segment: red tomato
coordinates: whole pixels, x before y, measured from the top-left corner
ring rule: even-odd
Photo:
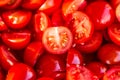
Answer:
[[[119,3],[116,8],[115,13],[118,21],[120,22],[120,3]]]
[[[89,70],[83,66],[77,65],[72,65],[69,67],[67,67],[66,76],[66,80],[99,80],[97,76],[96,76]]]
[[[23,0],[22,3],[22,7],[26,9],[36,9],[40,7],[45,1],[46,0]]]
[[[0,66],[0,80],[5,80],[5,74],[2,68]]]
[[[92,35],[94,31],[94,27],[89,17],[84,13],[80,11],[75,11],[75,12],[71,14],[68,16],[67,25],[71,30],[73,34],[73,38],[74,42],[79,44],[84,42],[88,40],[89,40]]]
[[[90,70],[100,79],[102,78],[104,74],[107,70],[107,66],[104,64],[100,62],[95,62],[97,61],[93,62],[91,62],[85,66]]]
[[[40,11],[46,12],[45,13],[50,15],[51,14],[56,10],[59,8],[60,8],[62,1],[63,0],[47,0],[40,6],[41,7],[37,10]]]
[[[43,12],[39,12],[35,14],[34,17],[34,24],[35,34],[36,32],[35,38],[37,38],[37,40],[41,40],[41,38],[43,34],[43,33],[45,30],[46,29],[51,26],[51,22],[49,17],[44,13]]]
[[[23,1],[21,0],[9,0],[9,2],[7,2],[7,4],[2,7],[5,9],[14,9],[20,6],[20,3]],[[8,0],[3,0],[6,1]]]
[[[68,67],[72,65],[83,65],[83,58],[80,52],[73,48],[69,50],[68,49],[67,60],[67,65]]]
[[[118,67],[113,67],[109,69],[108,70],[104,75],[102,80],[119,80],[120,78],[119,74],[120,72],[120,66],[116,66]]]
[[[36,80],[36,75],[33,69],[27,65],[22,63],[18,63],[20,64],[17,64],[13,66],[8,70],[8,74],[7,75],[6,80]]]
[[[42,77],[38,79],[36,80],[54,80],[54,79],[47,77]]]
[[[10,0],[0,0],[0,6],[3,6],[10,2]]]
[[[97,56],[98,54],[98,59],[102,61],[104,63],[110,65],[115,64],[119,64],[120,62],[120,47],[114,44],[110,43],[103,45],[98,51]]]
[[[41,42],[36,42],[38,41],[35,42],[31,42],[26,48],[24,53],[24,57],[22,58],[24,58],[24,62],[29,65],[33,67],[36,63],[40,55],[41,56],[42,55],[44,50],[43,46]]]
[[[3,45],[0,45],[0,63],[2,66],[6,71],[10,69],[11,67],[17,63],[18,63],[18,61],[13,54],[9,51],[7,47]]]
[[[41,76],[53,78],[55,80],[63,80],[65,77],[65,70],[66,68],[65,63],[59,56],[51,54],[44,54],[44,55],[40,57],[36,65],[36,68],[35,68],[37,72],[38,77],[43,77]]]
[[[66,52],[72,45],[72,40],[73,42],[72,38],[73,40],[72,34],[68,28],[61,26],[57,26],[59,27],[51,27],[46,29],[43,35],[42,41],[44,46],[48,52],[55,54],[62,54]]]
[[[97,30],[101,30],[105,29],[105,28],[113,23],[115,16],[114,12],[112,8],[109,4],[108,2],[102,1],[96,1],[88,5],[86,9],[86,13],[89,15],[93,22],[95,26],[96,31]]]
[[[120,30],[119,32],[120,28],[120,24],[118,23],[114,23],[116,24],[112,24],[109,28],[108,26],[108,34],[110,38],[115,44],[120,45],[120,38],[119,40],[120,36]]]
[[[102,33],[98,32],[94,32],[94,33],[90,39],[91,40],[89,40],[85,42],[80,44],[76,44],[76,46],[75,46],[80,52],[85,53],[93,53],[98,50],[98,49],[101,45],[103,40],[102,37]]]
[[[62,7],[62,12],[65,19],[69,14],[71,14],[76,11],[79,10],[80,10],[84,9],[87,3],[86,4],[86,0],[67,0],[63,2]]]
[[[8,29],[7,25],[6,25],[1,16],[0,17],[0,31],[3,31]]]
[[[27,31],[16,31],[6,32],[2,33],[2,38],[3,42],[13,49],[17,49],[17,50],[25,48],[30,41],[31,37],[31,33],[30,32],[26,30]]]
[[[20,10],[10,10],[12,11],[7,11],[2,13],[2,15],[3,19],[8,26],[13,29],[20,29],[25,27],[29,22],[31,18],[32,14],[30,11]]]
[[[116,7],[120,2],[120,0],[110,0],[110,2],[113,8],[117,8]]]

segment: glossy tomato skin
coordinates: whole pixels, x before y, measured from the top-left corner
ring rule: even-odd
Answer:
[[[44,0],[23,0],[22,3],[22,5],[21,5],[23,8],[33,10],[38,8],[46,1]]]
[[[89,54],[93,53],[98,50],[98,49],[101,45],[103,41],[103,36],[101,32],[94,32],[91,38],[89,38],[91,39],[85,42],[80,44],[76,44],[75,48],[76,47],[80,52],[87,54]]]
[[[66,66],[65,68],[65,63],[59,56],[48,53],[45,54],[39,58],[39,59],[36,65],[36,69],[38,77],[43,77],[41,76],[53,78],[55,80],[61,80],[65,78],[65,72]]]
[[[20,29],[26,27],[26,26],[29,22],[31,18],[32,14],[30,11],[20,10],[9,10],[2,13],[2,15],[3,19],[8,26],[9,27],[13,29]]]
[[[22,63],[18,63],[20,64],[17,64],[11,67],[8,72],[6,79],[7,80],[35,80],[36,79],[36,75],[33,69],[27,65]],[[14,74],[14,75],[13,76],[13,74]]]
[[[120,66],[116,66],[118,67],[112,67],[109,69],[108,70],[104,75],[102,80],[119,80],[120,76],[119,78]]]
[[[88,40],[89,40],[92,35],[94,31],[94,26],[89,17],[83,12],[79,11],[75,11],[75,12],[71,14],[67,17],[67,21],[66,24],[70,29],[73,35],[73,37],[74,43],[75,43],[79,44],[84,42]]]
[[[115,16],[114,12],[112,8],[109,4],[108,2],[104,1],[97,1],[93,2],[87,6],[86,11],[87,14],[89,15],[93,22],[95,26],[95,29],[98,30],[102,30],[106,28],[107,28],[107,26],[111,25],[113,23]]]
[[[0,62],[3,68],[7,71],[14,65],[17,63],[18,63],[18,61],[15,57],[8,49],[9,48],[4,45],[0,45]]]
[[[60,8],[62,1],[63,0],[47,0],[39,7],[38,11],[40,11],[44,12],[49,15],[50,15],[55,11]]]
[[[47,28],[43,34],[42,41],[42,42],[44,46],[47,51],[53,54],[65,54],[63,53],[67,52],[67,51],[70,47],[71,49],[73,38],[71,31],[67,28],[63,26],[56,26],[58,27],[53,27]]]
[[[7,25],[6,25],[1,16],[0,17],[0,31],[4,31],[8,29]]]
[[[119,41],[120,36],[119,34],[120,32],[119,31],[120,27],[119,29],[120,24],[119,23],[115,23],[113,24],[109,27],[108,28],[108,34],[110,38],[115,44],[120,45],[120,39]]]
[[[29,65],[29,66],[34,67],[34,66],[36,63],[40,55],[41,56],[43,54],[44,50],[43,44],[41,42],[35,41],[36,42],[31,42],[26,48],[24,53],[24,57],[22,58],[24,58],[24,62]]]
[[[11,48],[17,50],[19,50],[25,48],[27,46],[31,39],[31,32],[27,30],[24,30],[20,31],[14,31],[6,32],[2,33],[2,37],[1,35],[2,39],[2,41]]]
[[[97,54],[98,55],[98,59],[104,63],[109,65],[118,64],[120,63],[119,57],[120,59],[120,52],[119,54],[120,50],[120,47],[116,45],[111,43],[106,43],[108,44],[104,44],[99,50]]]
[[[43,34],[43,33],[47,28],[51,26],[51,21],[49,17],[48,18],[48,14],[47,16],[44,12],[39,12],[35,14],[34,17],[34,22],[33,20],[34,24],[33,27],[34,25],[35,35],[36,40],[40,40],[41,42],[42,38],[41,38]]]

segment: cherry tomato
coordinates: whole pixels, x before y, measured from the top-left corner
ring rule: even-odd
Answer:
[[[97,1],[93,2],[87,6],[86,11],[87,14],[89,15],[93,22],[95,26],[96,31],[97,30],[101,30],[105,29],[105,28],[113,23],[115,16],[114,12],[112,8],[109,4],[108,2],[104,1]]]
[[[120,3],[119,3],[116,8],[115,13],[118,21],[120,22],[120,13],[119,15],[120,11]]]
[[[83,58],[80,52],[73,48],[68,50],[67,59],[67,66],[76,65],[83,65]]]
[[[48,54],[45,54],[39,58],[39,59],[36,65],[36,69],[38,77],[43,77],[41,76],[53,78],[55,80],[63,80],[65,77],[65,72],[66,66],[65,68],[65,63],[59,56],[47,53]]]
[[[54,54],[62,54],[66,52],[72,45],[72,38],[73,40],[72,34],[68,28],[61,26],[57,26],[59,27],[53,27],[47,28],[43,34],[42,42],[47,51]]]
[[[17,63],[18,63],[18,61],[12,53],[8,50],[9,48],[3,45],[0,45],[0,63],[2,66],[6,71],[10,69],[11,67]]]
[[[120,47],[116,45],[111,43],[106,43],[108,44],[104,44],[99,50],[97,56],[98,54],[98,59],[102,61],[104,63],[109,65],[116,64],[120,63],[120,58],[119,60],[120,56]]]
[[[66,80],[99,80],[97,76],[96,76],[89,70],[83,66],[77,65],[72,65],[69,67],[67,67],[66,76]]]
[[[120,27],[119,29],[120,24],[118,23],[114,23],[116,24],[112,24],[109,28],[108,26],[108,34],[110,38],[115,44],[120,45],[120,38],[119,40],[120,36],[119,34],[120,32],[119,33]]]
[[[73,38],[74,42],[79,44],[84,42],[88,40],[89,40],[92,35],[94,31],[94,27],[89,17],[84,13],[80,11],[77,11],[73,13],[68,16],[67,25],[71,30],[73,34]]]
[[[38,10],[38,11],[42,11],[49,15],[50,15],[56,10],[60,8],[62,1],[63,0],[46,0],[40,7]]]
[[[14,31],[6,32],[2,33],[2,39],[4,43],[13,49],[15,49],[19,50],[25,48],[30,41],[31,37],[31,33],[27,30],[24,30],[20,31]]]
[[[7,2],[7,4],[3,6],[3,9],[11,9],[9,10],[15,9],[20,6],[20,5],[22,1],[23,0],[9,0],[9,2]],[[3,0],[6,1],[8,0]]]
[[[26,9],[33,9],[31,10],[39,8],[45,1],[46,0],[23,0],[22,3],[22,5],[21,6]]]
[[[22,58],[24,58],[24,62],[29,65],[33,67],[36,63],[38,58],[40,58],[38,57],[42,55],[44,50],[43,46],[41,42],[36,42],[38,41],[34,42],[31,42],[26,48],[24,53],[24,57]]]
[[[119,74],[120,70],[120,66],[116,66],[118,67],[113,67],[109,69],[108,70],[104,75],[102,80],[119,80],[120,78]]]
[[[101,46],[102,42],[103,41],[101,32],[94,32],[94,33],[90,39],[91,40],[89,40],[85,42],[80,44],[76,44],[76,47],[80,52],[85,53],[93,53],[98,50],[99,47]]]
[[[25,27],[29,22],[31,18],[32,14],[30,11],[20,10],[10,10],[12,11],[7,11],[2,13],[2,15],[3,19],[8,26],[9,27],[13,29],[20,29]]]
[[[0,31],[4,31],[8,29],[7,25],[6,25],[1,16],[0,17]]]
[[[8,74],[7,75],[6,80],[36,80],[36,75],[33,69],[27,65],[22,63],[18,63],[20,64],[17,64],[13,66],[8,70]]]
[[[0,6],[4,6],[5,5],[9,2],[11,1],[9,0],[0,0]]]
[[[36,80],[54,80],[54,79],[47,77],[42,77],[38,79]]]
[[[86,0],[67,0],[63,2],[62,7],[62,12],[65,19],[69,14],[71,14],[76,11],[79,10],[80,10],[84,9],[87,3]]]

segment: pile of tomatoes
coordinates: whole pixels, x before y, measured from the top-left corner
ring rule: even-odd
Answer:
[[[0,0],[0,80],[120,80],[120,0]]]

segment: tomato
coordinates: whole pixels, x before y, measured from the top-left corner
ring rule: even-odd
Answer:
[[[107,70],[107,66],[104,64],[100,62],[96,61],[92,62],[91,62],[86,65],[86,67],[90,70],[100,79],[102,78],[104,74]]]
[[[2,66],[6,71],[10,69],[11,67],[17,63],[18,63],[18,61],[12,53],[8,50],[9,48],[3,45],[0,45],[0,63]]]
[[[25,48],[30,41],[31,37],[31,33],[27,30],[24,30],[20,31],[14,31],[6,32],[2,33],[2,41],[7,45],[13,49],[15,49],[19,50]]]
[[[4,6],[5,5],[9,2],[11,1],[9,0],[1,0],[0,2],[0,6]]]
[[[39,7],[38,11],[40,11],[44,12],[49,15],[50,15],[56,10],[59,8],[60,8],[62,1],[63,0],[47,0]]]
[[[1,16],[0,17],[0,31],[4,31],[8,29],[7,25],[6,25]]]
[[[3,19],[8,26],[9,27],[13,29],[20,29],[25,27],[29,22],[31,18],[32,14],[30,11],[20,10],[10,10],[12,11],[7,11],[2,13],[2,15]]]
[[[108,34],[110,38],[115,44],[120,45],[120,39],[119,41],[120,36],[119,34],[120,32],[119,31],[120,27],[119,29],[120,24],[118,23],[114,23],[116,24],[112,24],[109,28],[108,26]]]
[[[40,55],[41,56],[42,55],[44,50],[43,46],[41,42],[35,41],[36,42],[31,42],[26,48],[24,53],[24,57],[22,58],[24,58],[24,62],[29,65],[33,67],[36,63]]]
[[[66,76],[66,80],[99,80],[97,76],[96,76],[89,70],[83,66],[77,65],[72,65],[69,67],[67,67]]]
[[[44,55],[40,57],[37,63],[35,68],[37,72],[38,77],[43,77],[41,76],[53,78],[55,80],[63,80],[65,77],[65,72],[66,66],[65,68],[65,63],[59,56],[47,53],[46,54],[42,54]]]
[[[9,2],[6,2],[8,3],[1,8],[6,9],[11,9],[9,10],[14,9],[15,9],[20,6],[20,5],[22,1],[23,0],[9,0]],[[6,1],[8,0],[4,0]]]
[[[21,6],[26,9],[33,9],[31,10],[39,8],[45,1],[46,0],[23,0],[22,3],[22,5]]]
[[[110,2],[113,8],[117,8],[116,7],[120,2],[120,0],[110,0]]]
[[[83,65],[83,58],[80,52],[73,48],[68,50],[67,59],[67,66],[76,65]]]
[[[119,15],[120,11],[120,3],[119,3],[116,8],[115,13],[118,21],[120,22],[120,13]]]
[[[36,80],[36,75],[33,69],[27,65],[22,63],[18,63],[20,64],[17,64],[13,66],[8,70],[8,74],[7,75],[6,80]]]
[[[91,40],[89,40],[85,42],[80,44],[76,44],[76,46],[75,46],[80,52],[85,53],[89,53],[87,54],[92,53],[93,53],[98,50],[99,47],[101,46],[103,39],[102,40],[103,37],[101,32],[94,32],[94,33],[90,39]]]
[[[119,80],[120,78],[119,74],[120,70],[120,66],[116,66],[118,67],[113,67],[109,69],[108,70],[104,75],[102,80]]]
[[[106,43],[108,44],[104,44],[98,51],[97,55],[99,60],[106,64],[111,65],[115,64],[119,64],[120,62],[120,58],[119,60],[120,54],[120,47],[116,45],[111,43]]]
[[[63,26],[59,26],[57,27],[53,27],[47,28],[43,34],[42,41],[42,42],[44,46],[47,51],[53,54],[62,54],[66,52],[72,45],[72,40],[73,42],[72,38],[73,40],[72,34],[69,29]]]
[[[54,80],[54,79],[47,77],[42,77],[38,79],[36,80]]]
[[[84,9],[87,3],[86,0],[67,0],[63,2],[62,7],[62,12],[65,19],[69,14],[71,14],[76,11],[79,10],[80,10]]]
[[[48,18],[48,14],[47,16],[44,12],[39,12],[35,14],[34,17],[34,28],[36,35],[35,36],[37,40],[41,40],[41,38],[43,34],[43,33],[45,30],[46,29],[51,26],[51,22],[49,16]]]
[[[89,17],[84,13],[80,11],[75,11],[75,12],[71,14],[68,16],[67,25],[71,30],[73,34],[73,38],[74,42],[79,44],[84,42],[88,40],[89,40],[92,35],[94,31],[94,27]]]
[[[104,1],[96,1],[88,5],[86,9],[86,13],[88,14],[88,17],[89,15],[92,20],[95,26],[95,29],[98,30],[102,30],[106,28],[113,23],[115,16],[114,12],[112,8],[109,4],[108,2]]]

